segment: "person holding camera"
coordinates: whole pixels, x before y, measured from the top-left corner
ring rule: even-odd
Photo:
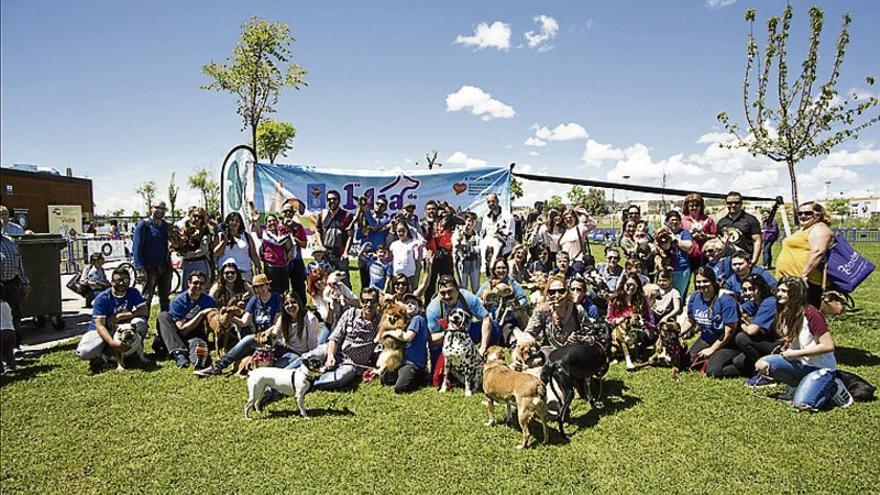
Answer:
[[[351,214],[340,207],[341,196],[337,190],[331,190],[326,193],[326,200],[327,208],[320,213],[316,222],[316,228],[322,244],[327,249],[327,259],[334,269],[343,272],[343,283],[350,288],[351,284],[349,277],[349,262],[346,250],[348,246],[349,232],[348,228],[352,223]]]
[[[354,234],[349,236],[348,242],[351,244],[347,252],[357,251],[359,259],[361,259],[361,253],[370,257],[374,254],[379,247],[386,247],[386,239],[388,228],[388,222],[380,223],[372,209],[372,196],[365,195],[358,198],[358,207],[349,229]],[[362,282],[370,280],[369,266],[359,262],[360,278]]]

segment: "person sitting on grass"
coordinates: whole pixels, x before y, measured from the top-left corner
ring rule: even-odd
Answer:
[[[387,372],[381,380],[384,385],[394,385],[394,391],[398,394],[414,391],[425,384],[429,375],[427,370],[428,350],[428,338],[429,334],[425,317],[421,313],[421,300],[419,296],[411,293],[405,295],[403,301],[407,308],[407,312],[411,319],[408,327],[402,339],[407,343],[404,352],[404,364],[396,370]]]
[[[431,332],[430,338],[432,369],[437,369],[436,363],[441,351],[446,324],[446,319],[453,310],[457,308],[463,309],[473,316],[475,320],[470,323],[469,330],[472,340],[479,343],[479,351],[482,355],[490,345],[498,340],[498,335],[493,335],[494,326],[491,315],[478,297],[469,291],[460,288],[453,275],[443,275],[438,282],[438,295],[432,299],[426,310],[426,317],[429,331]]]
[[[210,310],[217,307],[216,301],[204,292],[207,276],[203,271],[193,271],[188,282],[188,289],[176,297],[172,302],[168,311],[160,313],[157,318],[157,324],[164,346],[179,368],[185,368],[190,365],[196,346],[206,345],[205,317]]]
[[[782,339],[782,350],[780,354],[773,354],[760,358],[755,366],[758,374],[788,385],[793,407],[803,411],[817,411],[831,405],[846,407],[852,404],[853,399],[838,375],[834,340],[821,312],[808,304],[808,285],[799,277],[786,276],[779,280],[776,292],[777,308],[775,326]],[[761,385],[756,378],[756,385]]]
[[[259,333],[267,330],[276,324],[281,312],[281,302],[282,296],[278,293],[271,291],[271,280],[264,274],[258,274],[253,279],[253,288],[255,295],[251,297],[246,306],[246,312],[243,316],[240,322],[243,329],[248,329],[248,332]]]
[[[368,252],[372,247],[369,242],[365,242],[362,246],[358,256],[359,267],[366,269],[361,271],[365,271],[369,276],[368,285],[384,292],[389,290],[389,281],[393,272],[392,267],[387,258],[387,250],[384,244],[377,246],[373,253]]]
[[[149,313],[147,303],[137,289],[130,286],[130,274],[126,269],[116,268],[111,275],[111,288],[99,293],[93,303],[92,317],[88,331],[84,334],[75,351],[78,358],[89,361],[89,368],[93,373],[98,371],[108,362],[106,358],[114,351],[124,352],[128,350],[127,346],[113,339],[113,335],[119,323],[131,323],[137,333],[145,340],[147,331],[147,320]]]
[[[724,288],[734,293],[739,300],[743,300],[742,287],[745,280],[754,274],[760,276],[766,283],[769,287],[771,291],[775,291],[777,282],[774,276],[759,266],[752,266],[751,262],[750,255],[742,251],[738,251],[731,256],[731,267],[733,272],[731,276],[727,277],[724,284]]]
[[[638,333],[640,341],[646,346],[652,345],[656,339],[655,326],[651,304],[646,299],[639,273],[630,272],[624,275],[609,301],[606,319],[611,326],[616,326],[624,320],[633,316],[641,317],[642,327]]]
[[[587,281],[579,274],[573,277],[569,282],[569,290],[573,302],[582,306],[587,313],[591,320],[595,321],[601,318],[601,313],[598,307],[589,296],[589,293]]]
[[[682,299],[680,294],[676,288],[672,286],[672,271],[667,268],[662,268],[658,271],[657,280],[657,285],[660,290],[660,296],[653,302],[653,308],[654,320],[658,326],[662,323],[669,321],[675,321],[682,312]]]
[[[745,376],[754,374],[754,365],[759,358],[772,353],[781,343],[774,327],[777,303],[772,290],[764,278],[757,274],[752,274],[742,281],[742,295],[744,301],[741,306],[741,326],[742,332],[737,333],[735,340],[736,347],[743,353],[733,361]]]
[[[740,370],[732,363],[740,352],[734,344],[734,337],[739,325],[739,311],[737,303],[731,295],[721,292],[713,270],[705,266],[697,268],[695,280],[695,293],[689,298],[687,306],[687,318],[682,326],[682,334],[687,335],[694,329],[700,330],[700,337],[691,347],[688,352],[692,363],[705,360],[705,375],[715,378],[739,376]]]
[[[243,278],[234,261],[228,260],[221,266],[220,275],[211,288],[209,294],[217,303],[218,307],[236,306],[237,305],[243,308],[250,299],[253,294],[252,288]]]
[[[484,305],[490,313],[496,324],[501,330],[502,345],[507,345],[513,342],[514,328],[518,331],[522,330],[528,322],[529,299],[523,287],[509,276],[509,267],[507,261],[502,257],[498,257],[491,268],[493,277],[482,284],[475,296],[486,302]],[[502,300],[496,297],[491,297],[487,299],[485,295],[487,291],[494,289],[497,285],[502,283],[508,285],[512,290],[512,298],[508,300]]]

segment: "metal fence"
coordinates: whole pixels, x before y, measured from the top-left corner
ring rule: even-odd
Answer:
[[[880,242],[880,229],[833,229],[835,236],[840,235],[849,243],[875,243]]]

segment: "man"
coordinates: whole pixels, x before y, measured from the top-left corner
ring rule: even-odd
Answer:
[[[142,339],[146,339],[149,309],[145,300],[136,288],[130,287],[130,276],[127,270],[118,267],[111,275],[111,287],[99,293],[93,303],[92,319],[88,330],[83,336],[75,352],[80,359],[89,360],[89,368],[93,373],[98,371],[107,363],[105,355],[112,351],[127,352],[128,347],[112,338],[118,324],[123,323],[131,323]]]
[[[641,208],[637,205],[631,205],[626,209],[625,216],[623,219],[624,224],[629,221],[632,221],[634,225],[638,225],[638,223],[642,220],[641,215]],[[650,223],[646,221],[646,224],[648,228],[648,235],[652,237],[654,231],[653,227]]]
[[[381,317],[378,307],[379,299],[379,291],[374,288],[364,287],[360,294],[360,308],[350,308],[340,317],[326,343],[303,355],[303,359],[310,356],[317,356],[325,360],[324,373],[316,379],[313,386],[317,389],[327,390],[343,388],[357,377],[360,369],[374,366],[375,359],[374,353],[376,346],[374,341]]]
[[[596,321],[601,318],[601,312],[597,305],[588,297],[589,293],[587,282],[581,275],[575,275],[569,282],[569,289],[573,302],[582,306],[591,320]]]
[[[10,220],[10,214],[8,209],[5,205],[0,205],[0,226],[2,226],[2,233],[11,236],[20,236],[25,234],[24,228]]]
[[[349,264],[346,251],[349,236],[348,229],[351,224],[351,215],[345,210],[340,207],[340,193],[335,190],[331,190],[326,193],[327,208],[317,217],[316,227],[323,246],[327,249],[328,262],[337,270],[343,271],[343,283],[350,288],[351,284],[349,277]]]
[[[498,234],[500,238],[505,238],[500,255],[507,256],[512,250],[516,232],[516,227],[512,215],[508,212],[506,213],[502,211],[498,197],[495,193],[491,193],[486,198],[486,204],[489,210],[486,216],[483,217],[480,230],[481,248],[481,252],[485,254],[488,239]],[[484,263],[488,262],[484,255]]]
[[[294,198],[289,198],[282,207],[282,218],[281,222],[285,230],[290,236],[293,242],[288,253],[288,267],[290,286],[292,291],[298,293],[302,301],[306,301],[306,269],[302,255],[302,249],[306,247],[307,243],[307,236],[304,228],[300,223],[296,221],[295,216],[298,211],[301,213],[304,207],[298,199]]]
[[[30,282],[24,270],[22,255],[15,241],[3,231],[0,235],[0,282],[3,286],[6,300],[10,307],[15,331],[15,349],[19,348],[20,337],[19,333],[21,314],[21,303],[30,291]]]
[[[440,278],[438,284],[439,288],[438,296],[431,300],[427,308],[426,313],[428,328],[431,333],[429,340],[432,363],[436,362],[442,348],[444,333],[446,329],[446,319],[453,309],[462,308],[473,316],[477,320],[471,323],[470,332],[472,338],[475,342],[479,341],[479,351],[481,356],[493,341],[498,341],[497,337],[493,339],[493,326],[491,316],[477,296],[466,290],[460,288],[453,275],[445,275]]]
[[[717,222],[717,230],[730,240],[736,246],[749,255],[751,265],[757,265],[760,258],[762,247],[761,226],[757,218],[743,210],[743,200],[740,192],[732,191],[727,194],[726,202],[728,213]]]
[[[608,287],[609,291],[612,293],[614,292],[624,271],[623,265],[620,265],[621,258],[621,254],[618,248],[611,246],[605,249],[605,262],[601,262],[596,265],[596,271]]]
[[[160,311],[168,311],[171,280],[171,271],[169,247],[169,223],[164,220],[167,208],[165,202],[154,198],[151,202],[150,217],[140,220],[135,227],[132,243],[133,264],[137,272],[138,279],[145,281],[143,295],[149,311],[153,297],[158,288]],[[162,352],[156,345],[154,340],[154,350]]]
[[[204,318],[210,309],[217,307],[216,301],[205,292],[206,288],[207,276],[203,271],[193,271],[188,281],[188,289],[176,297],[170,306],[169,310],[161,312],[157,318],[157,324],[162,341],[178,367],[183,368],[188,367],[191,361],[191,348],[199,344],[199,340],[206,343],[206,334],[204,330]]]
[[[723,287],[728,290],[734,293],[739,301],[742,301],[742,282],[752,274],[757,274],[766,281],[771,290],[771,293],[775,293],[777,282],[774,276],[759,266],[752,266],[750,257],[746,252],[738,251],[732,255],[730,259],[733,275],[726,278]]]
[[[381,225],[372,209],[369,196],[362,196],[358,202],[358,209],[352,221],[351,229],[355,234],[349,237],[349,243],[354,244],[359,244],[360,248],[353,249],[350,245],[346,252],[362,252],[365,254],[373,254],[380,246],[385,247],[388,228],[387,222]],[[369,280],[369,272],[364,266],[359,264],[359,272],[362,281]]]
[[[537,226],[534,224],[539,221],[543,213],[544,207],[544,201],[536,201],[534,204],[534,209],[528,213],[526,220],[526,230],[530,231]]]

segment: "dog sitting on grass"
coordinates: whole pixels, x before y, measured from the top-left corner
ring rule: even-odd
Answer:
[[[406,306],[399,303],[392,302],[383,306],[382,313],[375,341],[382,344],[382,350],[377,359],[377,373],[382,376],[389,372],[395,371],[403,365],[406,343],[404,336],[410,321]]]

